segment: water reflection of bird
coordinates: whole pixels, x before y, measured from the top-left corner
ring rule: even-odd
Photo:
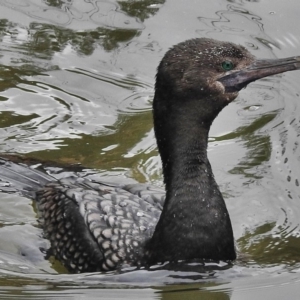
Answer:
[[[215,181],[207,155],[208,132],[213,121],[221,110],[237,97],[239,91],[249,83],[263,77],[291,70],[300,69],[300,57],[269,60],[257,60],[243,47],[231,43],[202,38],[189,40],[175,46],[166,53],[158,68],[153,105],[154,127],[159,151],[161,155],[166,193],[159,188],[141,184],[134,184],[123,186],[111,186],[81,178],[67,178],[57,181],[53,177],[31,168],[5,160],[0,160],[1,190],[6,191],[19,191],[22,195],[35,197],[42,226],[46,236],[50,240],[54,255],[72,272],[105,271],[116,269],[123,266],[148,266],[159,262],[197,259],[234,260],[236,256],[231,222],[223,198]]]

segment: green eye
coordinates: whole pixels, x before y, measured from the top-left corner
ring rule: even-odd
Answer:
[[[229,71],[233,69],[234,67],[233,63],[230,61],[225,61],[223,62],[222,63],[222,67],[225,71]]]

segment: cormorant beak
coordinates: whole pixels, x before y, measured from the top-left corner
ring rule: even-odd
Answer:
[[[242,70],[234,71],[234,70],[219,78],[217,80],[222,83],[224,87],[226,92],[237,92],[248,85],[249,83],[261,78],[281,73],[288,71],[296,70],[300,69],[300,55],[295,57],[286,58],[280,59],[270,59],[258,60],[254,61],[251,65]]]

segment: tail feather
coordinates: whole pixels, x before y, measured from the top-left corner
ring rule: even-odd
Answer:
[[[17,192],[24,196],[31,197],[35,195],[35,192],[42,188],[43,186],[52,181],[57,181],[54,177],[28,166],[21,164],[19,164],[0,158],[0,191],[9,192]]]

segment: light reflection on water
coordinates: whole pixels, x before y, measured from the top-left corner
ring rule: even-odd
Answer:
[[[184,1],[109,1],[0,1],[0,153],[20,153],[32,158],[63,163],[79,163],[94,170],[86,169],[78,173],[87,176],[100,176],[106,180],[134,180],[162,185],[161,169],[152,127],[151,103],[153,95],[155,69],[163,54],[171,45],[190,37],[204,36],[243,44],[254,54],[260,57],[289,56],[299,54],[296,27],[299,18],[293,7],[298,4],[293,0],[288,7],[283,3],[263,3],[259,1],[227,1],[209,4],[205,1],[191,2],[187,7]],[[8,287],[3,294],[20,290],[36,290],[36,294],[29,292],[28,297],[74,297],[84,294],[97,298],[97,292],[81,290],[82,286],[107,290],[100,295],[123,297],[110,289],[133,287],[140,288],[158,286],[164,291],[160,298],[197,297],[212,299],[234,299],[241,285],[247,291],[242,295],[250,296],[262,286],[272,295],[268,298],[276,299],[272,289],[290,282],[298,282],[300,244],[299,239],[299,146],[300,122],[298,109],[299,87],[299,73],[295,72],[262,80],[251,85],[217,119],[211,131],[209,154],[217,180],[226,199],[241,257],[231,266],[212,265],[205,269],[134,271],[122,274],[56,275],[65,271],[58,263],[44,259],[44,250],[49,244],[42,237],[31,200],[15,195],[1,195],[0,206],[0,285]],[[127,299],[138,297],[158,297],[146,290],[136,293],[132,290]],[[59,177],[72,173],[48,166],[48,170]],[[172,283],[172,287],[160,287]],[[181,292],[171,293],[178,288]],[[209,290],[215,291],[213,297]]]
[[[16,119],[15,123],[19,124],[15,143],[8,147],[14,147],[20,153],[24,153],[49,149],[57,149],[64,145],[63,140],[67,138],[73,139],[79,138],[83,134],[95,135],[100,133],[104,134],[109,133],[118,119],[118,112],[141,112],[149,110],[152,91],[149,85],[131,77],[124,78],[118,74],[102,74],[73,69],[66,70],[52,71],[50,75],[25,76],[17,82],[15,88],[7,89],[0,94],[4,98],[0,103],[0,109],[12,119]],[[4,125],[2,129],[0,142],[2,151],[10,151],[4,141],[12,134]],[[111,95],[115,95],[119,102],[113,100]],[[99,90],[103,92],[99,96]]]

